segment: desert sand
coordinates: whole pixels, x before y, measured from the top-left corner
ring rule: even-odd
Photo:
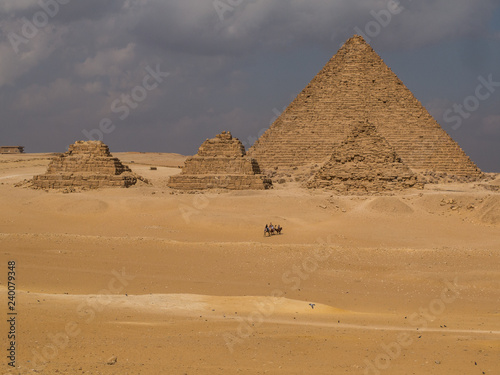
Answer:
[[[2,295],[7,296],[7,262],[16,261],[17,344],[16,370],[9,369],[5,355],[0,366],[5,374],[468,374],[499,374],[500,364],[500,179],[484,183],[430,185],[385,196],[336,196],[329,192],[303,189],[296,183],[276,184],[271,191],[213,191],[200,194],[182,194],[166,187],[170,175],[178,174],[185,157],[171,154],[113,153],[135,172],[151,181],[128,188],[90,190],[70,194],[14,186],[46,170],[51,154],[0,155],[0,242]],[[263,237],[264,224],[271,222],[285,227],[281,236]],[[4,297],[1,329],[5,353],[7,349],[7,301]]]

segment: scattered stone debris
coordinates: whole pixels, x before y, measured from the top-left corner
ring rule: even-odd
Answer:
[[[462,176],[451,174],[444,172],[429,171],[425,171],[420,173],[420,177],[425,183],[430,184],[440,184],[463,183],[469,183],[477,181],[483,177],[479,176]]]
[[[486,190],[496,192],[500,192],[500,185],[496,185],[480,184],[478,186]]]
[[[117,356],[113,356],[109,358],[106,363],[108,365],[115,365],[117,362]]]

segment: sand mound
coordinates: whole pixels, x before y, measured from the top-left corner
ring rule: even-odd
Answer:
[[[76,215],[95,214],[100,214],[108,210],[109,204],[101,200],[93,199],[82,199],[80,200],[76,200],[65,203],[60,206],[57,211],[66,214]]]
[[[483,223],[496,225],[500,224],[500,196],[494,196],[487,198],[479,211],[479,218]]]
[[[276,298],[269,296],[217,296],[186,294],[171,294],[169,295],[157,295],[129,296],[129,298],[118,296],[116,302],[124,307],[131,307],[142,310],[158,310],[166,313],[186,315],[203,313],[213,315],[218,315],[222,312],[227,314],[242,313],[248,314],[257,311],[263,310],[275,314],[291,314],[298,312],[305,314],[335,314],[344,313],[346,311],[330,306],[314,303],[314,310],[308,302],[284,298]]]
[[[399,198],[393,197],[379,197],[374,200],[368,204],[368,208],[373,211],[378,213],[387,214],[410,214],[414,212],[413,208],[402,202]]]
[[[327,315],[352,314],[353,312],[315,302],[290,299],[282,297],[264,296],[223,296],[188,294],[158,294],[136,295],[53,295],[42,293],[31,293],[31,298],[43,299],[56,303],[80,303],[85,300],[90,307],[99,303],[113,308],[138,310],[146,312],[185,316],[198,316],[202,314],[208,317],[218,317],[222,315],[252,314],[259,311],[267,315],[276,314],[286,315],[299,313],[307,315]]]
[[[496,187],[500,187],[500,174],[497,174],[495,178],[490,182],[489,183],[488,185]]]

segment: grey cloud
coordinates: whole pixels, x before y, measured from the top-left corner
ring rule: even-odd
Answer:
[[[4,121],[0,128],[2,138],[12,143],[25,143],[25,134],[40,133],[39,137],[29,138],[28,151],[60,151],[77,138],[83,138],[82,131],[96,128],[102,118],[109,117],[116,123],[116,130],[105,139],[111,146],[123,151],[138,146],[143,150],[168,151],[194,153],[200,142],[221,130],[233,130],[241,140],[254,139],[274,115],[273,109],[282,107],[301,89],[302,84],[283,82],[284,88],[275,86],[285,79],[282,66],[291,71],[289,80],[312,78],[316,71],[358,27],[362,29],[374,18],[370,11],[379,12],[389,6],[386,0],[354,1],[326,0],[245,0],[225,13],[222,22],[211,0],[74,0],[60,7],[60,11],[43,30],[16,54],[9,43],[7,32],[19,32],[23,17],[30,17],[39,7],[35,1],[18,0],[0,4],[0,106]],[[410,49],[484,34],[493,7],[499,1],[483,0],[438,0],[402,1],[406,10],[392,17],[391,21],[371,42],[378,51]],[[158,64],[172,74],[121,122],[111,110],[111,103],[141,83],[145,74],[144,67]],[[308,53],[315,50],[322,52],[304,58],[317,60],[305,69],[301,61],[295,61],[299,50]],[[494,130],[494,113],[485,113],[484,131]],[[257,62],[268,68],[265,72],[251,71]],[[443,103],[435,103],[435,112],[441,109]],[[427,101],[432,100],[433,94],[428,92]],[[468,95],[469,87],[464,87],[464,95]]]
[[[371,1],[283,0],[268,1],[264,0],[242,1],[240,5],[224,12],[222,23],[210,2],[200,3],[194,0],[187,0],[182,2],[154,2],[146,9],[142,8],[137,12],[136,30],[148,40],[155,40],[167,47],[200,51],[209,53],[229,51],[237,53],[265,48],[284,48],[303,43],[331,45],[331,36],[338,36],[338,40],[344,40],[353,34],[355,26],[364,29],[367,23],[374,20],[373,14],[386,10],[391,2],[376,0]],[[486,22],[496,2],[491,0],[459,0],[454,2],[429,0],[413,2],[403,0],[400,5],[406,9],[399,14],[393,15],[387,29],[380,33],[380,41],[395,43],[394,33],[399,36],[397,46],[413,46],[436,42],[453,37],[475,35],[486,30]]]
[[[0,3],[0,14],[5,15],[19,16],[28,12],[32,12],[39,7],[38,0],[17,0],[15,1],[4,1]]]

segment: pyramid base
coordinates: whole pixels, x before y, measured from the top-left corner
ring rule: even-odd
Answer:
[[[32,187],[43,189],[59,189],[72,188],[93,189],[107,187],[129,187],[133,185],[137,182],[137,177],[132,174],[110,175],[91,174],[79,173],[75,173],[71,174],[50,174],[34,176],[32,182]]]
[[[330,179],[314,179],[308,182],[306,186],[311,189],[325,189],[334,191],[337,195],[371,195],[387,193],[396,191],[400,191],[411,188],[423,188],[423,184],[419,182],[416,176],[406,177],[384,176],[386,177],[375,178],[371,179],[367,178],[361,178],[357,179],[349,178],[344,179],[337,177],[333,177]]]

